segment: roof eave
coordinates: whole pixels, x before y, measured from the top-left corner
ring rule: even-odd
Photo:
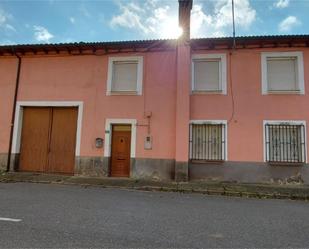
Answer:
[[[0,46],[0,56],[19,54],[24,55],[29,53],[32,54],[39,54],[37,53],[50,54],[52,53],[57,54],[63,52],[71,54],[96,53],[99,51],[104,54],[109,53],[134,52],[163,51],[176,49],[177,41],[176,39],[166,39],[162,40],[158,39],[158,40],[121,41],[103,42],[90,42],[70,43],[48,44],[31,44],[9,45]],[[237,37],[235,38],[236,44],[236,48],[254,48],[277,47],[309,47],[309,35],[278,35],[274,36],[249,36]],[[196,50],[201,49],[229,49],[233,47],[233,37],[224,37],[220,38],[199,38],[191,39],[190,42],[192,49]]]

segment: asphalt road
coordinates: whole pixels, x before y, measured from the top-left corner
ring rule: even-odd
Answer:
[[[9,184],[1,183],[0,188],[0,248],[51,247],[73,248],[80,247],[86,248],[103,247],[148,247],[158,248],[217,247],[309,247],[309,203],[300,201],[247,199],[209,196],[194,194],[147,192],[89,187],[18,183]],[[18,219],[16,220],[6,220],[2,218]]]

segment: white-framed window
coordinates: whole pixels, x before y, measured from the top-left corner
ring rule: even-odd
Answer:
[[[304,77],[303,56],[302,52],[280,52],[276,53],[270,52],[264,52],[261,54],[262,74],[262,94],[281,94],[285,93],[290,94],[305,94],[304,83]]]
[[[306,121],[263,121],[264,135],[264,158],[266,162],[273,163],[306,163],[306,149],[307,145],[306,138]]]
[[[227,90],[226,84],[227,82],[227,71],[226,54],[198,54],[192,56],[192,93],[215,93],[226,94]]]
[[[189,157],[191,161],[223,161],[227,160],[227,120],[191,120],[190,123],[189,146]]]
[[[121,94],[138,95],[142,95],[143,67],[143,56],[127,56],[125,57],[109,57],[108,64],[107,90],[107,95],[117,95]]]

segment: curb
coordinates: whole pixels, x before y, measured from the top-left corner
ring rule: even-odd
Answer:
[[[13,183],[22,182],[46,184],[75,185],[77,186],[88,187],[114,188],[146,191],[167,192],[192,193],[208,195],[214,195],[251,198],[264,199],[285,199],[309,201],[309,186],[305,185],[286,185],[264,184],[235,183],[231,182],[213,182],[209,181],[177,183],[173,182],[145,181],[147,180],[125,179],[97,178],[94,177],[90,178],[76,176],[63,176],[39,174],[17,173],[8,173],[0,175],[0,183]]]

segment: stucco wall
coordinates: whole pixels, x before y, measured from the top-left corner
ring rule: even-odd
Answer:
[[[231,71],[234,100],[234,117],[228,125],[228,161],[263,162],[263,120],[305,120],[307,123],[307,133],[308,135],[309,114],[309,49],[282,48],[278,49],[244,49],[233,52],[231,59]],[[281,94],[262,95],[261,66],[261,52],[274,52],[295,51],[302,51],[304,58],[305,87],[306,95]],[[232,113],[231,79],[229,76],[229,66],[230,58],[229,51],[217,51],[214,53],[227,53],[227,59],[228,76],[227,81],[227,95],[213,94],[195,95],[191,95],[191,111],[190,119],[204,120],[230,120]],[[197,51],[196,53],[205,53],[205,51]]]
[[[0,116],[0,153],[5,155],[8,151],[9,143],[9,139],[11,119],[11,115],[13,108],[13,103],[15,84],[17,68],[17,59],[10,57],[12,58],[0,58]]]
[[[118,118],[137,119],[138,124],[146,124],[148,120],[144,119],[144,111],[152,111],[151,126],[151,134],[153,138],[153,150],[144,150],[144,138],[148,129],[144,126],[137,126],[137,140],[136,157],[145,158],[173,159],[175,152],[175,73],[175,52],[157,52],[151,53],[137,54],[144,56],[144,67],[143,96],[106,96],[107,69],[108,55],[102,56],[30,56],[22,58],[22,65],[18,101],[83,101],[84,107],[82,124],[80,156],[99,156],[103,157],[104,151],[95,147],[95,137],[105,137],[105,118]],[[0,153],[7,153],[9,140],[10,122],[15,83],[17,64],[17,59],[13,58],[4,57],[0,59],[0,117]]]
[[[136,158],[175,159],[176,95],[176,52],[153,52],[133,54],[144,56],[143,96],[106,96],[107,67],[108,55],[100,56],[30,56],[23,58],[20,82],[19,101],[84,101],[81,140],[81,157],[103,157],[104,153],[103,149],[96,149],[94,141],[96,137],[104,138],[105,128],[105,118],[118,118],[137,119],[138,124],[146,124],[147,120],[143,116],[144,112],[151,111],[153,115],[151,119],[151,134],[153,138],[153,150],[144,150],[144,138],[147,132],[147,126],[137,126],[137,133]],[[277,49],[243,49],[234,51],[231,60],[231,70],[234,99],[234,118],[228,125],[228,160],[242,162],[263,162],[263,120],[305,120],[309,125],[309,49],[279,48]],[[261,95],[261,53],[265,51],[302,51],[304,56],[305,86],[306,95]],[[10,122],[17,67],[17,59],[12,57],[0,57],[0,153],[7,153],[9,138]],[[221,120],[230,120],[232,113],[231,80],[229,76],[229,51],[211,51],[215,53],[226,53],[228,65],[227,95],[214,94],[196,95],[190,95],[190,119]],[[193,54],[206,53],[206,51],[194,51]],[[186,145],[188,141],[177,141]]]

